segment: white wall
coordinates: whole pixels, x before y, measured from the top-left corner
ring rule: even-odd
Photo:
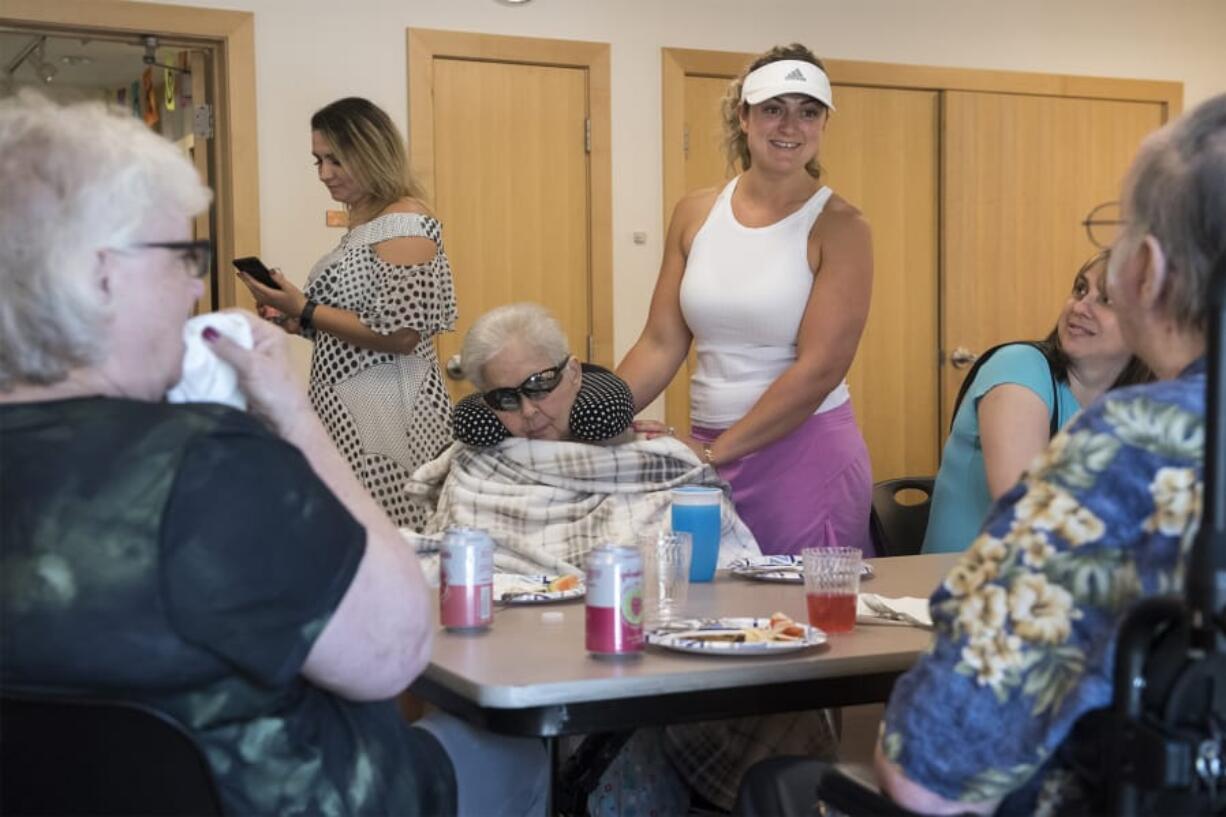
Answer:
[[[180,3],[252,11],[256,14],[257,79],[262,255],[293,278],[304,279],[312,262],[336,242],[339,231],[323,226],[328,197],[315,178],[309,153],[308,118],[316,108],[345,95],[363,95],[384,106],[403,129],[407,126],[405,27],[417,27],[608,42],[612,47],[612,108],[615,349],[618,360],[638,336],[649,301],[661,250],[661,174],[660,47],[761,51],[777,43],[800,40],[824,57],[958,67],[1003,69],[1182,81],[1185,87],[1185,109],[1226,89],[1226,0],[873,0],[536,0],[516,8],[494,0],[196,0]],[[645,246],[631,243],[636,229],[649,233]]]

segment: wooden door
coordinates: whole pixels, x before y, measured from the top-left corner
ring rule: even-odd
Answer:
[[[686,76],[684,82],[684,175],[686,192],[715,187],[721,187],[737,172],[728,164],[724,150],[721,105],[723,96],[727,90],[730,77]],[[689,355],[665,391],[665,422],[687,435],[690,428],[689,379],[697,362],[692,344]]]
[[[460,316],[455,331],[437,338],[439,357],[445,364],[459,353],[465,333],[477,318],[496,306],[525,300],[542,304],[557,317],[566,332],[573,355],[611,366],[611,256],[609,220],[607,45],[416,30],[408,31],[410,69],[410,142],[413,171],[427,189],[427,198],[442,223],[444,242],[452,264]],[[448,377],[453,401],[472,391],[472,384]]]
[[[935,473],[939,457],[938,419],[938,94],[932,91],[834,86],[837,109],[828,126],[821,159],[826,184],[861,209],[873,229],[874,279],[869,318],[847,379],[857,420],[868,444],[875,480]]]
[[[517,301],[534,301],[547,307],[562,323],[574,352],[584,359],[591,326],[589,305],[588,180],[584,133],[587,116],[585,72],[571,68],[446,59],[435,61],[435,209],[444,227],[445,243],[455,270],[456,293],[461,315],[456,332],[439,337],[440,358],[445,361],[458,352],[465,332],[478,317],[493,307]],[[472,390],[470,386],[451,380],[453,400]]]
[[[947,92],[943,110],[943,240],[942,429],[948,429],[952,402],[966,370],[949,361],[958,348],[976,354],[995,344],[1019,338],[1042,338],[1052,329],[1078,267],[1096,251],[1080,223],[1096,204],[1119,199],[1121,181],[1143,137],[1163,123],[1168,106],[1158,103],[999,93]]]
[[[937,461],[937,164],[938,98],[936,92],[835,86],[837,110],[831,120],[819,159],[825,174],[823,181],[863,211],[874,229],[875,276],[870,317],[848,378],[857,419],[868,442],[875,479],[934,473]],[[732,77],[686,76],[684,82],[686,191],[723,184],[732,174],[723,151],[720,102]],[[688,428],[690,361],[678,374],[666,393],[666,422],[678,428]]]
[[[179,77],[179,82],[190,82],[191,105],[193,109],[210,103],[207,97],[207,79],[211,66],[208,52],[200,50],[188,51],[188,62],[190,74]],[[191,141],[190,156],[203,182],[213,189],[216,185],[212,159],[213,141],[211,132],[196,133],[194,128],[187,138]],[[218,257],[214,251],[212,265],[203,295],[196,305],[196,314],[214,311],[219,300]],[[193,236],[196,240],[213,239],[213,224],[218,197],[214,196],[208,209],[197,216],[193,223]]]

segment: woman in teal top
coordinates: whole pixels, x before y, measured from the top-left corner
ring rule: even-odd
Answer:
[[[1077,412],[1110,388],[1152,380],[1151,372],[1127,349],[1103,287],[1106,254],[1096,255],[1080,269],[1054,329],[1043,342],[1010,344],[1000,348],[980,366],[956,411],[934,488],[930,516],[922,553],[964,551],[978,533],[993,501],[1014,485],[1034,457],[1048,446],[1054,413],[1056,429],[1064,426]]]

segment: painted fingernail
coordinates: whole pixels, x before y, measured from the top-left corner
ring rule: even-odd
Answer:
[[[203,328],[202,337],[207,341],[214,341],[219,337],[219,333],[212,327],[211,326]]]

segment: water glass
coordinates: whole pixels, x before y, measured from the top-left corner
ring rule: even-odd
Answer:
[[[707,486],[682,486],[671,490],[672,505],[671,521],[672,531],[689,533],[692,538],[692,557],[689,577],[691,582],[708,582],[713,580],[718,559],[721,529],[721,504],[723,493],[720,488]]]
[[[645,536],[639,541],[642,558],[644,607],[644,622],[646,627],[655,627],[674,619],[683,617],[683,609],[687,599],[692,550],[692,538],[687,532],[662,532]]]
[[[857,597],[861,572],[862,553],[858,548],[840,547],[807,548],[802,551],[804,581],[809,623],[828,633],[849,632],[854,628]]]

